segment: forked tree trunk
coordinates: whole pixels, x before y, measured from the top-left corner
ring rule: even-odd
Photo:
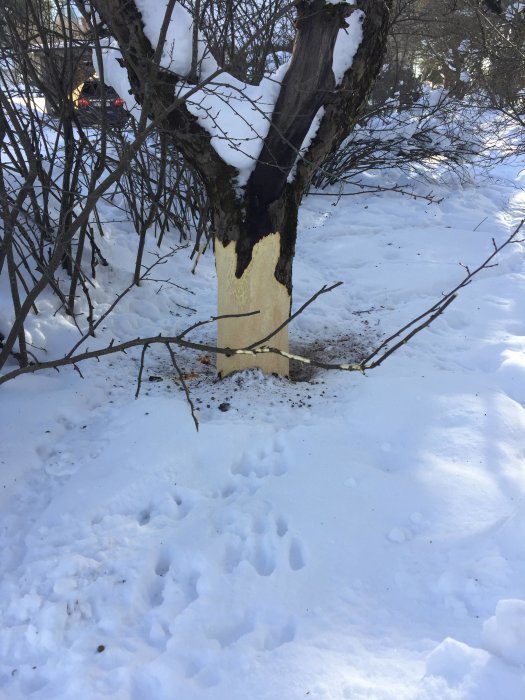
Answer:
[[[345,26],[351,7],[343,3],[339,6],[325,4],[324,0],[303,1],[298,4],[297,32],[292,57],[277,100],[268,134],[262,145],[261,152],[246,187],[243,205],[237,208],[237,226],[226,226],[227,234],[222,229],[223,223],[216,232],[215,251],[218,282],[218,316],[259,311],[257,315],[241,318],[220,319],[218,323],[218,343],[219,347],[248,348],[264,338],[263,344],[288,353],[288,325],[268,339],[265,339],[289,319],[291,309],[292,277],[292,264],[295,248],[298,209],[304,190],[300,183],[287,182],[305,137],[318,111],[335,89],[332,61],[334,47],[339,30]],[[218,355],[217,366],[220,377],[240,369],[256,367],[268,373],[289,376],[289,362],[286,357],[273,353]],[[219,205],[216,209],[216,222],[222,221],[224,217]],[[229,201],[224,187],[221,202]]]
[[[385,47],[392,0],[360,0],[356,3],[321,0],[298,0],[294,4],[296,12],[296,33],[292,57],[281,86],[268,133],[242,196],[236,186],[237,170],[222,159],[211,145],[211,136],[188,110],[183,102],[176,104],[179,76],[164,71],[156,62],[162,51],[154,49],[145,33],[141,14],[134,0],[90,0],[118,42],[133,93],[139,104],[149,103],[151,116],[159,119],[169,138],[201,175],[211,201],[218,283],[219,315],[239,316],[218,321],[218,345],[225,348],[245,349],[259,342],[286,352],[288,348],[288,327],[270,338],[266,338],[290,317],[292,287],[291,277],[296,235],[298,207],[315,171],[353,129],[366,104],[367,96],[380,68]],[[351,65],[337,84],[332,68],[335,44],[340,30],[347,28],[351,12],[360,11],[356,17],[362,25],[362,38]],[[255,367],[282,375],[288,375],[287,358],[268,353],[242,354],[218,357],[218,371],[223,376],[239,369]],[[308,131],[321,107],[323,111],[317,134],[302,157],[297,158]],[[238,317],[257,310],[257,315]],[[296,177],[289,178],[293,168]]]

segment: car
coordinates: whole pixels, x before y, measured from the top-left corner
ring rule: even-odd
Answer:
[[[129,120],[130,116],[126,109],[125,102],[111,86],[104,85],[98,79],[90,79],[81,84],[72,97],[77,117],[82,126],[101,126],[105,114],[108,126],[116,128],[123,128]]]

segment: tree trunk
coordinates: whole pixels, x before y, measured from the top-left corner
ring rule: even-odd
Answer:
[[[253,207],[253,190],[243,201],[233,198],[226,186],[214,210],[215,234],[215,255],[218,285],[218,316],[233,315],[238,317],[219,319],[217,346],[235,349],[248,349],[252,347],[272,347],[288,353],[288,325],[273,334],[290,317],[292,294],[292,268],[297,230],[297,214],[300,199],[289,185],[278,199],[267,207]],[[286,357],[273,353],[244,354],[239,353],[231,356],[217,355],[218,374],[223,377],[235,371],[250,368],[260,368],[263,372],[289,376],[289,362]],[[239,314],[254,314],[239,318]],[[230,214],[225,217],[225,208]]]
[[[291,308],[292,280],[292,264],[295,248],[298,209],[304,190],[287,180],[296,160],[299,150],[315,116],[324,101],[330,99],[335,87],[332,65],[333,50],[339,30],[344,27],[351,8],[343,3],[339,5],[325,5],[324,0],[300,1],[298,5],[297,33],[291,60],[276,103],[268,135],[246,187],[243,205],[232,201],[229,188],[223,187],[215,210],[216,220],[222,222],[216,230],[215,251],[218,285],[218,315],[242,314],[258,311],[257,315],[241,318],[220,319],[218,323],[218,343],[219,347],[248,348],[263,339],[259,346],[270,346],[288,353],[288,325],[270,338],[265,339],[289,319]],[[274,353],[218,355],[217,366],[220,377],[238,370],[254,367],[283,376],[289,376],[289,359]],[[236,209],[236,226],[224,221],[224,204]]]
[[[218,345],[225,348],[248,349],[252,346],[270,346],[288,352],[288,327],[271,337],[267,337],[289,318],[292,292],[292,262],[295,250],[298,208],[316,169],[342,142],[354,127],[367,102],[367,96],[379,71],[385,47],[392,0],[360,0],[358,4],[320,0],[297,0],[294,48],[257,161],[242,196],[236,187],[237,170],[221,158],[211,143],[211,136],[184,105],[174,102],[179,80],[183,83],[187,77],[164,71],[156,62],[162,51],[153,47],[145,33],[141,14],[134,0],[90,0],[118,42],[136,102],[147,105],[152,118],[160,115],[161,126],[189,163],[200,173],[210,199],[218,281],[219,315],[238,315],[218,322]],[[221,376],[253,366],[282,375],[288,375],[288,359],[275,354],[261,353],[254,355],[240,353],[218,358],[218,371]],[[356,48],[352,64],[337,83],[332,69],[334,50],[340,30],[346,30],[352,13],[358,9],[357,19],[362,29],[362,40]],[[301,146],[320,107],[325,109],[316,134],[306,153],[299,157]],[[251,312],[260,312],[256,315],[240,317]]]
[[[265,236],[252,248],[252,259],[240,277],[236,276],[238,260],[234,241],[225,246],[219,239],[215,244],[215,254],[218,284],[218,315],[242,314],[257,311],[255,315],[242,318],[223,318],[218,321],[218,347],[246,348],[272,333],[289,318],[291,306],[291,291],[277,279],[275,272],[280,255],[281,234],[276,232]],[[235,371],[256,367],[265,372],[287,377],[289,373],[289,362],[287,358],[274,353],[262,354],[236,354],[229,357],[221,354],[217,358],[217,368],[219,375],[223,377]],[[288,352],[288,325],[263,344]]]

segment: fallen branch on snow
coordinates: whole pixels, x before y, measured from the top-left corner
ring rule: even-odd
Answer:
[[[58,369],[65,366],[72,366],[81,374],[78,364],[90,359],[99,359],[104,356],[122,352],[137,347],[142,348],[136,395],[137,398],[140,391],[145,355],[151,345],[163,345],[167,348],[173,365],[179,377],[189,403],[193,419],[198,430],[198,422],[194,405],[172,346],[176,346],[202,352],[227,355],[272,353],[281,355],[291,360],[323,369],[364,373],[381,365],[386,359],[439,317],[457,297],[460,290],[466,287],[481,270],[495,266],[491,263],[497,255],[512,242],[517,242],[517,236],[525,223],[524,218],[504,242],[498,246],[492,238],[493,252],[479,265],[473,270],[463,264],[467,273],[463,280],[432,306],[384,340],[364,359],[358,363],[330,363],[286,352],[263,344],[267,342],[299,315],[320,296],[329,292],[343,284],[338,282],[330,286],[324,286],[304,303],[290,318],[265,337],[245,348],[225,348],[187,340],[186,336],[196,329],[225,318],[241,318],[258,314],[258,311],[241,314],[235,314],[219,316],[195,323],[176,336],[167,336],[159,335],[146,338],[138,338],[117,344],[112,341],[108,346],[74,355],[70,354],[62,358],[46,362],[33,364],[13,370],[0,377],[0,385],[22,375],[48,369]]]

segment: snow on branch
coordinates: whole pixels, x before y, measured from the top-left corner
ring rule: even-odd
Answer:
[[[360,10],[355,10],[350,16],[347,21],[348,26],[339,31],[334,49],[333,62],[333,70],[336,82],[336,86],[340,85],[346,72],[351,68],[356,53],[363,39],[363,31],[362,27],[365,16],[364,12]]]
[[[288,65],[288,62],[279,67],[275,73],[268,78],[264,78],[257,87],[243,82],[226,72],[211,81],[186,101],[187,109],[197,118],[199,123],[211,136],[211,144],[220,157],[239,171],[237,181],[240,186],[245,186],[261,151],[263,142],[268,133],[274,109]],[[183,87],[179,90],[179,97],[183,98],[187,88]]]
[[[193,45],[193,19],[191,15],[179,2],[175,2],[167,28],[165,39],[160,57],[160,66],[182,78],[189,78],[192,67]],[[166,15],[166,5],[158,0],[135,0],[136,5],[141,14],[145,33],[153,48],[156,49]],[[217,69],[217,64],[210,52],[200,32],[198,36],[197,58],[203,75],[207,76]]]

